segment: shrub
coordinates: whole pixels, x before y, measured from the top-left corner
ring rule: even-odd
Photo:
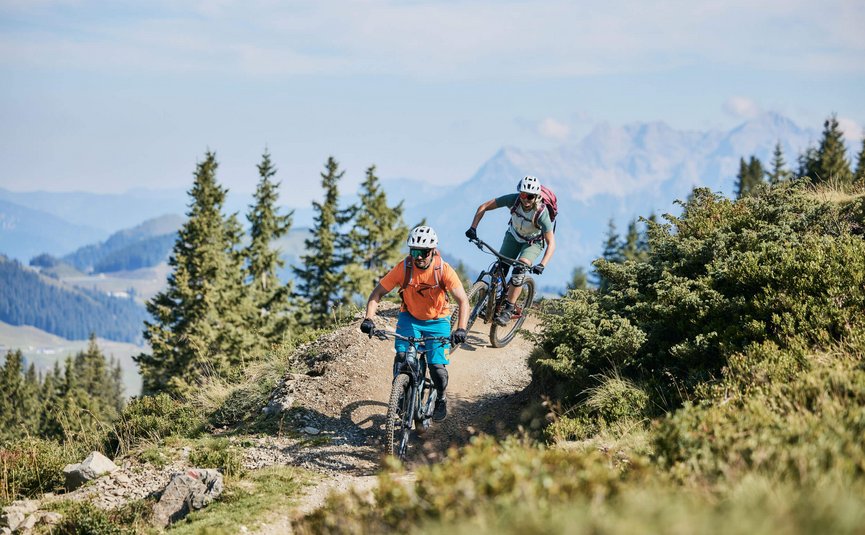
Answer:
[[[218,469],[227,476],[231,477],[239,475],[243,472],[243,450],[231,444],[227,438],[211,438],[203,441],[195,446],[189,454],[189,462],[196,467],[205,468],[213,468]]]
[[[113,512],[103,510],[88,502],[67,502],[59,502],[55,507],[63,516],[61,522],[50,532],[62,535],[133,535],[138,532],[135,527],[128,525],[138,523],[141,514],[148,514],[144,509],[150,509],[145,505],[143,509],[138,505],[146,502],[139,501]]]
[[[541,511],[548,511],[550,507],[577,499],[604,500],[617,495],[627,482],[640,481],[645,474],[642,460],[614,458],[597,450],[571,451],[534,446],[515,439],[499,443],[488,437],[475,437],[470,445],[460,450],[451,449],[444,463],[417,469],[415,482],[407,483],[399,471],[382,474],[374,494],[376,503],[370,504],[356,495],[333,496],[324,507],[295,526],[300,533],[407,532],[428,520],[456,521],[477,515],[483,511],[506,511],[529,502]]]
[[[65,465],[80,462],[87,453],[82,449],[71,445],[64,445],[56,441],[37,438],[25,438],[12,443],[0,450],[0,503],[7,503],[17,499],[33,497],[43,493],[58,491],[64,489],[64,475],[62,471]]]
[[[176,435],[193,438],[202,432],[204,423],[202,415],[190,405],[176,400],[165,393],[134,399],[127,404],[109,436],[109,448],[119,452],[127,452],[142,442],[155,442],[169,436]]]

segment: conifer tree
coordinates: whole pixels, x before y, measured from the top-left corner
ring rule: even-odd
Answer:
[[[767,175],[769,179],[769,183],[774,186],[788,179],[790,173],[785,168],[786,163],[783,156],[783,153],[780,141],[776,143],[773,154],[772,169]]]
[[[862,144],[862,148],[858,155],[856,167],[854,175],[854,183],[860,187],[865,186],[865,136],[863,136]]]
[[[274,248],[273,243],[287,233],[291,228],[293,211],[281,216],[277,205],[280,183],[272,181],[277,170],[272,166],[269,154],[266,150],[258,167],[260,179],[254,196],[255,202],[251,207],[246,219],[250,222],[250,244],[245,250],[246,287],[252,304],[253,314],[248,323],[251,330],[258,333],[270,344],[279,343],[290,327],[292,316],[290,312],[291,284],[281,284],[276,272],[285,265],[280,256],[280,251]]]
[[[620,263],[624,261],[622,254],[623,243],[618,233],[613,219],[611,218],[608,223],[608,228],[604,245],[604,249],[602,253],[602,258],[609,262]],[[609,282],[595,270],[596,281],[600,291],[603,292],[608,288]]]
[[[740,158],[740,169],[737,177],[736,188],[737,198],[741,198],[752,193],[765,183],[764,178],[765,172],[761,162],[755,156],[751,156],[747,164],[743,158]]]
[[[409,230],[403,220],[403,206],[401,201],[394,207],[388,206],[386,195],[372,165],[367,169],[365,179],[361,186],[359,204],[353,214],[353,227],[346,236],[345,250],[350,252],[345,269],[347,284],[347,292],[364,302],[379,279],[387,273],[402,256],[402,247]]]
[[[797,174],[799,178],[807,178],[813,181],[818,181],[820,173],[819,168],[819,157],[817,148],[813,146],[809,146],[804,152],[799,155],[797,161],[798,165]]]
[[[577,266],[572,270],[571,279],[566,286],[567,291],[574,290],[584,290],[588,289],[588,277],[585,268],[581,266]]]
[[[154,319],[146,322],[144,336],[152,348],[152,354],[143,353],[134,358],[141,368],[144,395],[160,392],[183,395],[210,374],[227,376],[240,371],[237,367],[255,346],[255,339],[243,323],[250,315],[250,302],[243,289],[242,256],[239,250],[241,230],[235,214],[226,218],[222,213],[226,192],[216,181],[215,174],[218,165],[214,153],[207,152],[203,161],[198,164],[190,195],[191,201],[187,220],[179,231],[169,263],[172,271],[168,278],[168,287],[147,302],[147,309]]]
[[[823,136],[818,151],[818,176],[814,181],[821,182],[832,180],[842,185],[852,183],[853,176],[846,155],[844,139],[835,114],[832,114],[824,123]]]
[[[28,414],[27,410],[32,410],[33,405],[36,400],[28,396],[32,394],[27,389],[23,373],[24,362],[23,355],[20,350],[7,352],[4,363],[0,370],[0,420],[0,443],[18,438],[33,432],[35,427],[32,422],[32,414]]]
[[[298,279],[298,294],[307,302],[309,314],[308,320],[316,327],[330,324],[335,307],[346,303],[345,290],[341,272],[344,261],[343,253],[338,248],[338,237],[341,227],[347,220],[346,212],[339,209],[338,181],[344,176],[344,171],[339,171],[339,164],[333,157],[329,157],[325,165],[325,171],[321,175],[325,197],[323,203],[313,202],[313,208],[315,212],[313,234],[305,243],[307,253],[301,257],[302,267],[292,268]]]
[[[636,219],[632,219],[629,223],[625,238],[622,244],[622,247],[620,255],[624,261],[639,261],[640,259],[639,243],[640,237]]]

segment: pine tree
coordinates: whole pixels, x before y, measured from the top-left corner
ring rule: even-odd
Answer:
[[[798,165],[797,174],[799,178],[807,178],[813,181],[820,181],[819,161],[819,157],[817,148],[813,146],[809,146],[804,152],[799,155],[797,161]]]
[[[640,238],[636,219],[634,219],[629,222],[627,231],[621,250],[620,255],[624,261],[640,261],[639,242]]]
[[[862,144],[862,148],[858,155],[856,168],[854,176],[854,183],[860,187],[865,186],[865,136],[863,136]]]
[[[213,152],[207,152],[204,161],[198,163],[193,186],[190,192],[191,202],[187,220],[179,231],[169,263],[172,269],[166,289],[155,296],[146,305],[154,321],[146,321],[144,336],[152,348],[152,353],[135,356],[143,377],[143,391],[145,395],[161,392],[183,395],[211,374],[226,376],[242,371],[237,367],[254,347],[256,340],[243,323],[251,314],[249,301],[243,288],[242,255],[238,248],[242,231],[235,215],[226,217],[221,213],[227,191],[216,183],[215,175],[218,164]]]
[[[780,141],[777,142],[773,153],[772,170],[768,173],[769,183],[773,186],[785,181],[789,178],[790,172],[784,169],[786,163],[783,156],[783,153]]]
[[[28,394],[23,373],[24,367],[23,355],[20,350],[6,352],[4,365],[0,368],[0,414],[0,443],[18,438],[34,432],[35,428],[31,423],[27,410],[31,407],[34,400],[27,398]]]
[[[588,277],[585,268],[581,266],[578,266],[573,269],[571,276],[571,280],[567,283],[566,287],[568,291],[577,290],[588,290]]]
[[[97,343],[95,335],[91,335],[86,349],[80,352],[74,357],[73,363],[77,392],[67,392],[67,396],[75,396],[79,404],[94,421],[93,426],[100,422],[110,422],[116,420],[123,406],[123,392],[122,385],[117,384],[117,375],[115,371],[115,363],[107,361]]]
[[[623,243],[617,231],[612,217],[608,224],[608,228],[604,245],[604,249],[602,253],[602,258],[609,262],[621,263],[625,260],[622,256]],[[602,293],[608,288],[608,281],[596,271],[595,274],[597,286]]]
[[[332,317],[335,307],[346,303],[345,290],[341,271],[344,261],[344,253],[338,249],[337,237],[340,233],[340,228],[347,220],[346,212],[339,209],[338,204],[339,200],[338,183],[344,174],[334,157],[329,157],[325,165],[326,172],[321,173],[322,185],[325,194],[324,203],[312,202],[315,213],[313,234],[305,243],[307,253],[301,257],[302,267],[292,268],[298,279],[298,295],[304,298],[309,308],[309,321],[316,327],[328,325],[332,322]]]
[[[759,187],[765,184],[764,178],[765,172],[761,162],[755,156],[751,156],[747,164],[743,158],[740,158],[740,169],[737,178],[736,187],[737,199],[751,194],[756,191]]]
[[[818,177],[817,182],[824,182],[831,180],[842,185],[851,184],[853,177],[846,155],[844,139],[835,114],[832,114],[824,123],[823,137],[818,150]]]
[[[386,195],[380,184],[374,165],[367,168],[365,181],[361,185],[359,204],[354,212],[353,227],[347,235],[345,249],[350,252],[345,269],[347,284],[347,291],[364,302],[379,279],[387,273],[402,256],[402,247],[409,230],[403,220],[403,208],[402,201],[393,207],[388,207]]]
[[[270,345],[279,343],[291,327],[291,284],[283,284],[278,280],[277,271],[285,265],[278,249],[273,248],[273,243],[286,234],[291,229],[293,212],[283,215],[279,214],[277,203],[279,183],[272,180],[277,170],[272,166],[269,154],[266,150],[258,167],[260,179],[254,196],[255,204],[251,206],[246,218],[250,223],[250,244],[245,250],[246,288],[251,301],[253,314],[247,323],[253,332],[258,332]]]

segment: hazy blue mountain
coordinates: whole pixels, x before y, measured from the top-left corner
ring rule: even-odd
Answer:
[[[600,254],[608,221],[612,217],[622,233],[632,217],[678,211],[673,200],[685,199],[694,186],[704,186],[726,194],[732,193],[740,158],[754,154],[768,166],[776,142],[780,141],[789,167],[794,167],[797,155],[819,138],[819,131],[804,129],[780,115],[767,113],[727,131],[684,131],[674,129],[662,122],[632,124],[623,126],[600,125],[577,144],[546,151],[531,151],[508,147],[497,152],[467,181],[456,186],[441,199],[418,203],[418,196],[407,200],[407,221],[415,221],[425,216],[438,232],[444,251],[465,261],[476,272],[491,260],[468,243],[464,236],[478,205],[487,200],[514,191],[520,178],[528,174],[537,176],[557,193],[560,212],[556,234],[558,247],[553,261],[539,281],[544,285],[563,288],[574,266],[587,266]],[[506,208],[487,214],[477,231],[482,239],[496,246],[500,245],[509,215]]]
[[[0,253],[19,260],[25,261],[43,252],[49,252],[55,254],[64,254],[84,244],[103,239],[107,233],[88,225],[78,225],[46,212],[22,206],[9,201],[0,199]]]
[[[184,218],[174,213],[148,220],[133,227],[116,232],[103,242],[82,247],[62,258],[63,261],[86,273],[93,272],[100,273],[124,270],[132,270],[156,265],[167,260],[175,241],[177,231],[183,223]]]

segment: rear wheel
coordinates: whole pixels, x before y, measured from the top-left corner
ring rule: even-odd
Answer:
[[[386,419],[384,449],[385,455],[393,455],[403,459],[406,451],[411,424],[410,403],[410,377],[405,374],[399,374],[393,381]]]
[[[489,287],[488,283],[484,281],[476,281],[467,294],[470,310],[466,331],[470,331],[475,321],[481,313],[483,313],[486,307]],[[459,308],[457,305],[451,317],[451,333],[457,328],[459,317]],[[453,346],[451,351],[455,350],[460,346]]]
[[[511,320],[504,326],[499,326],[494,321],[490,333],[490,342],[494,347],[499,348],[506,346],[514,337],[523,324],[529,312],[534,299],[535,289],[534,280],[530,277],[526,277],[520,294],[516,301],[514,313]]]

